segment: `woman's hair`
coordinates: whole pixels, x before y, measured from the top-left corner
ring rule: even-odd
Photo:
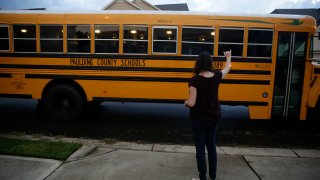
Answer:
[[[202,71],[208,71],[213,72],[213,70],[212,59],[210,55],[207,51],[204,51],[200,53],[197,57],[195,65],[193,71],[195,74],[199,74]]]

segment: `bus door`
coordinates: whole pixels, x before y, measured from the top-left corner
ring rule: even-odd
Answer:
[[[278,118],[290,118],[294,117],[298,118],[300,113],[300,108],[302,95],[304,76],[305,67],[306,59],[306,52],[308,36],[308,33],[294,32],[279,32],[278,39],[276,66],[275,78],[273,103],[272,112],[272,116]]]

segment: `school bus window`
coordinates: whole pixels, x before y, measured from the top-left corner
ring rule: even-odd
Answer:
[[[279,35],[278,42],[278,52],[277,50],[278,54],[277,55],[279,60],[285,59],[284,60],[289,57],[290,42],[291,38],[289,33],[283,33],[280,37]]]
[[[248,45],[247,56],[250,57],[266,57],[271,58],[272,44],[273,34],[273,30],[259,29],[249,29],[248,33]]]
[[[224,54],[223,52],[228,50],[231,49],[232,49],[232,55],[235,56],[242,56],[243,45],[243,41],[244,31],[242,28],[221,28],[219,32],[219,37],[218,54],[219,56],[223,56]]]
[[[83,53],[90,53],[90,37],[91,33],[90,30],[90,25],[67,25],[67,46],[68,52]]]
[[[153,27],[153,53],[177,53],[177,27]]]
[[[296,33],[294,38],[295,38],[296,43],[295,41],[294,52],[294,56],[301,58],[305,58],[306,56],[306,48],[307,48],[306,44],[307,40],[307,36],[306,33]]]
[[[124,53],[130,53],[147,54],[148,52],[148,27],[146,26],[128,25],[124,25],[124,36],[123,45]]]
[[[8,51],[9,49],[9,36],[8,25],[0,25],[0,51]]]
[[[62,53],[63,51],[63,26],[61,25],[40,25],[40,42],[41,52],[55,52]]]
[[[95,25],[95,53],[118,53],[119,51],[119,26],[117,25]]]
[[[182,30],[182,54],[185,55],[197,55],[202,51],[206,51],[210,54],[213,55],[214,38],[215,32],[213,28],[197,27],[183,27]]]
[[[295,41],[294,52],[293,52],[295,57],[304,58],[306,55],[306,40],[307,36],[303,33],[295,33]],[[279,36],[278,55],[281,59],[284,59],[289,57],[290,39],[291,39],[290,34],[284,34],[281,36]]]
[[[14,37],[14,51],[17,52],[36,52],[36,26],[34,25],[13,25]]]

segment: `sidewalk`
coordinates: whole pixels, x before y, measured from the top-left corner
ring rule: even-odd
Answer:
[[[149,179],[158,180],[189,180],[194,177],[197,177],[197,172],[195,156],[195,148],[192,146],[184,146],[153,144],[141,144],[125,142],[118,142],[114,144],[107,144],[101,141],[69,138],[59,138],[63,141],[83,143],[82,147],[64,162],[54,160],[50,160],[9,156],[0,156],[0,180],[19,179],[48,179],[52,180],[59,179],[112,179],[151,180]],[[320,176],[320,150],[287,149],[265,148],[248,148],[226,147],[217,147],[218,153],[218,179],[236,180],[275,179],[281,180],[287,179],[296,180],[294,179],[317,180]],[[52,140],[58,140],[58,139],[50,137],[43,137]]]

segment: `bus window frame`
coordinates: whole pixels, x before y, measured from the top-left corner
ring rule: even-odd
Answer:
[[[120,24],[95,24],[93,25],[94,27],[94,44],[93,42],[94,46],[94,54],[120,54],[120,50],[119,46],[120,42]],[[118,39],[96,39],[95,34],[96,26],[117,26],[118,28]],[[114,52],[107,53],[109,52],[96,52],[96,46],[95,42],[97,41],[118,41],[118,52],[114,53]]]
[[[47,54],[62,54],[64,53],[63,49],[64,49],[63,45],[64,47],[64,41],[63,43],[64,39],[63,26],[63,24],[39,24],[40,40],[40,53]],[[61,26],[62,28],[62,38],[41,38],[41,27],[43,26]],[[41,51],[41,40],[47,40],[62,41],[62,51],[60,52],[45,52]]]
[[[273,49],[274,49],[273,46],[274,33],[274,29],[270,28],[248,28],[248,34],[247,49],[247,58],[259,58],[268,59],[272,59]],[[267,44],[255,43],[249,43],[249,34],[250,30],[265,31],[272,31],[272,33],[271,44]],[[270,57],[266,57],[254,56],[249,56],[248,53],[249,45],[260,46],[271,46],[271,52]]]
[[[314,56],[314,41],[318,39],[317,36],[314,36],[316,33],[312,36],[313,35],[309,36],[309,40],[310,38],[309,43],[310,41],[309,45],[310,46],[309,49],[309,54],[308,58],[313,58]]]
[[[152,26],[152,54],[157,54],[164,55],[169,54],[171,55],[178,54],[178,48],[179,28],[178,26],[160,26],[154,25],[156,26]],[[160,29],[176,29],[176,39],[174,40],[154,40],[154,30],[155,28]],[[155,41],[158,42],[176,42],[176,46],[175,50],[176,49],[175,53],[158,52],[154,52],[154,47],[153,49],[154,45],[153,47]]]
[[[67,24],[66,27],[66,42],[67,40],[66,44],[67,46],[66,50],[67,48],[67,53],[70,54],[91,54],[91,38],[92,34],[91,29],[91,24]],[[78,38],[76,39],[68,38],[68,26],[88,26],[89,28],[90,34],[90,38],[84,39]],[[89,52],[70,52],[68,46],[68,40],[75,40],[80,41],[78,40],[83,41],[89,41],[90,43],[90,47]]]
[[[240,56],[232,56],[235,57],[242,57],[240,58],[244,57],[243,51],[245,44],[245,33],[246,29],[243,27],[219,27],[219,35],[217,44],[218,48],[218,53],[217,51],[218,57],[224,57],[224,55],[219,55],[219,45],[222,44],[227,44],[238,45],[242,45],[242,55]],[[242,43],[238,43],[226,42],[220,42],[219,38],[220,38],[221,33],[220,31],[222,30],[242,30],[243,32],[243,36]]]
[[[130,55],[148,55],[149,53],[149,35],[145,36],[148,38],[145,40],[140,40],[128,39],[124,39],[124,33],[125,29],[124,31],[125,26],[131,26],[142,27],[146,27],[147,29],[147,33],[149,33],[149,26],[144,24],[145,25],[139,25],[133,24],[135,25],[128,24],[124,24],[123,27],[123,37],[122,42],[123,54]],[[124,50],[124,41],[128,41],[135,42],[133,41],[143,42],[147,42],[147,53],[125,53]]]
[[[182,53],[183,43],[196,44],[209,44],[213,45],[212,54],[209,55],[213,56],[214,54],[215,39],[215,35],[212,36],[214,36],[213,39],[212,43],[207,42],[203,42],[187,41],[183,41],[183,30],[184,28],[195,29],[209,29],[214,30],[215,34],[216,32],[216,28],[213,26],[206,26],[208,27],[204,26],[182,26],[181,29],[182,36],[181,41],[181,55],[186,56],[196,56],[199,54],[192,55],[188,54],[184,54]]]
[[[8,50],[0,50],[0,52],[9,52],[10,51],[11,43],[10,38],[10,34],[9,25],[7,24],[0,24],[0,28],[3,27],[7,27],[8,37],[9,38],[0,38],[2,40],[8,40]]]
[[[37,30],[38,26],[35,24],[12,24],[12,29],[13,45],[13,52],[16,53],[37,53]],[[34,26],[35,28],[35,38],[15,38],[14,27],[15,26],[17,25],[23,25],[28,26],[26,25]],[[14,42],[15,39],[20,40],[34,40],[36,45],[35,51],[29,52],[21,52],[23,51],[17,52],[14,46],[15,43]]]

